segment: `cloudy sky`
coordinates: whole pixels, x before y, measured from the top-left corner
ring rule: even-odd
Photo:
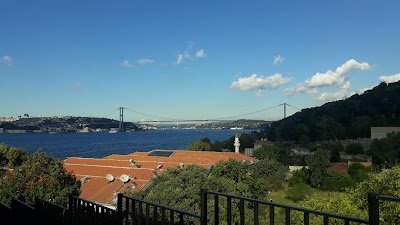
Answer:
[[[359,0],[315,1],[205,1],[172,0],[168,1],[40,1],[0,0],[0,79],[1,85],[0,116],[17,116],[27,113],[33,116],[73,115],[118,118],[117,107],[126,107],[125,118],[130,121],[151,120],[162,118],[187,119],[214,119],[246,114],[245,118],[273,120],[283,118],[283,107],[273,107],[285,102],[299,109],[319,106],[327,102],[343,99],[371,88],[382,82],[395,82],[400,80],[400,1],[363,1]],[[295,113],[297,109],[288,108],[288,114]]]

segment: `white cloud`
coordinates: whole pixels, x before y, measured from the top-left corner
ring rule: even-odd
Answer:
[[[385,82],[386,83],[391,83],[396,82],[400,80],[400,73],[398,73],[398,74],[386,76],[383,76],[379,77],[380,80]]]
[[[249,90],[256,90],[258,91],[258,95],[262,93],[263,92],[259,92],[262,91],[266,89],[275,89],[284,84],[288,83],[291,79],[292,78],[287,77],[283,77],[281,74],[277,73],[273,75],[268,77],[259,76],[256,74],[254,74],[249,77],[240,78],[236,81],[235,81],[231,84],[230,88],[236,88],[244,91]]]
[[[309,88],[301,84],[295,87],[291,88],[288,88],[284,90],[285,95],[292,95],[296,93],[304,93],[310,95],[312,95],[318,93],[317,89],[315,88]]]
[[[1,62],[5,64],[10,65],[12,64],[12,57],[7,55],[5,56],[3,56]]]
[[[344,75],[348,73],[353,70],[366,70],[371,68],[367,62],[360,63],[353,59],[350,59],[334,71],[329,70],[324,73],[317,73],[311,77],[305,80],[304,84],[308,87],[319,87],[332,86],[337,85],[343,83],[345,79]]]
[[[126,60],[123,60],[123,62],[119,64],[122,66],[126,68],[130,68],[134,66],[128,62],[130,61]]]
[[[279,64],[283,62],[285,58],[284,58],[280,55],[278,55],[274,57],[273,63],[274,65]]]
[[[325,92],[321,94],[318,98],[318,100],[323,101],[331,101],[342,100],[347,98],[357,93],[355,92],[348,92],[347,90],[343,89],[342,89],[337,92],[331,93]]]
[[[197,57],[205,57],[206,55],[204,51],[204,49],[200,49],[202,50],[198,50],[195,55]]]
[[[368,88],[359,89],[358,92],[360,94],[364,93],[366,91],[371,90],[375,87],[377,86],[372,86]]]
[[[348,81],[341,87],[342,90],[346,90],[350,89],[351,85],[351,83],[352,82]]]
[[[137,61],[137,62],[142,65],[146,64],[150,64],[155,62],[155,60],[154,59],[144,58]]]
[[[183,60],[183,56],[180,52],[179,54],[178,52],[177,59],[175,62],[177,64],[181,64],[181,63]]]

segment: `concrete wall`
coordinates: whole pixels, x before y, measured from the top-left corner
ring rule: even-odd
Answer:
[[[379,139],[386,138],[386,134],[393,132],[400,132],[400,127],[371,127],[371,139]]]

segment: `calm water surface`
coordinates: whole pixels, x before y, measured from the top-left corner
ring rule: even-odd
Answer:
[[[177,130],[161,130],[121,133],[116,133],[112,134],[106,133],[58,133],[54,134],[40,133],[16,134],[0,134],[0,142],[11,146],[23,148],[31,153],[40,149],[55,157],[62,159],[69,157],[87,157],[98,158],[113,154],[128,154],[137,151],[150,151],[155,149],[176,150],[185,150],[189,144],[202,138],[207,137],[213,142],[216,140],[223,141],[236,134],[236,130],[214,130],[210,129],[194,130]],[[250,133],[253,130],[241,130],[240,132]]]

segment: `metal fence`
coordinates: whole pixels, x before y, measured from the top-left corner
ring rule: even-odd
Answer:
[[[121,224],[121,218],[117,210],[114,210],[103,205],[76,197],[74,196],[70,196],[69,201],[69,218],[70,224],[79,225],[116,225]],[[120,202],[117,203],[120,205]]]
[[[400,198],[372,192],[368,193],[368,219],[363,219],[281,204],[269,201],[260,200],[205,190],[201,190],[200,207],[200,215],[124,195],[118,194],[117,210],[111,209],[105,206],[70,195],[68,208],[63,207],[46,200],[39,198],[35,198],[35,208],[17,199],[12,199],[11,208],[0,203],[0,212],[1,224],[19,224],[86,225],[149,225],[168,224],[172,225],[197,224],[205,225],[210,224],[241,224],[268,224],[272,225],[277,224],[302,224],[307,225],[319,218],[318,224],[363,224],[378,225],[382,222],[389,224],[380,217],[388,207],[394,207],[386,202],[400,202]],[[400,219],[400,215],[390,220],[397,224]],[[384,206],[379,204],[385,202]]]
[[[40,221],[40,224],[45,225],[68,225],[69,214],[69,210],[68,209],[64,207],[49,201],[43,199],[36,196],[35,201],[35,208],[37,220]]]
[[[201,218],[202,224],[219,224],[222,222],[229,225],[234,224],[238,224],[242,225],[251,223],[255,225],[259,225],[261,220],[269,222],[270,225],[281,224],[290,225],[297,221],[298,222],[305,225],[309,225],[311,216],[321,218],[321,224],[328,225],[333,220],[341,222],[342,224],[349,225],[351,221],[360,224],[370,224],[368,220],[331,213],[291,206],[272,202],[237,196],[212,191],[202,190],[201,193],[201,211]],[[209,208],[207,204],[211,198],[214,207],[212,214],[208,210]],[[222,215],[220,208],[225,208],[225,215]],[[296,217],[293,216],[297,213]],[[225,219],[221,219],[222,216]]]
[[[158,204],[120,194],[118,202],[124,202],[123,211],[122,216],[124,225],[144,225],[171,224],[169,225],[177,224],[181,225],[192,224],[199,224],[200,220],[200,215]]]

